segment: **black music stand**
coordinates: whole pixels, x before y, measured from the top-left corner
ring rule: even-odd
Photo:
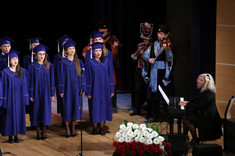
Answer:
[[[81,144],[80,142],[81,146],[81,152],[78,154],[81,156],[83,156],[83,143],[82,138],[83,140],[82,131],[83,131],[82,120],[83,107],[82,102],[83,102],[82,98],[83,94],[82,96],[83,92],[82,87],[83,78],[83,74],[85,70],[83,67],[81,70],[81,87],[79,97],[80,95],[80,102],[79,106],[80,114],[81,118],[80,116],[81,120],[80,119],[81,130]]]

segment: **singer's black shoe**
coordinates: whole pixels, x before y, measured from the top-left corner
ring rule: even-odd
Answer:
[[[13,137],[11,136],[9,136],[9,138],[8,143],[12,143],[10,144],[14,143]]]
[[[100,130],[99,134],[103,135],[107,135],[106,134],[103,130]]]
[[[97,133],[97,129],[93,129],[92,135],[96,135]]]
[[[21,141],[22,140],[18,139],[18,136],[15,136],[14,139],[15,144],[16,143],[20,143]]]

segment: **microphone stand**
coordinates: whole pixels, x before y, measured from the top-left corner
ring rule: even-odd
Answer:
[[[83,128],[82,123],[82,115],[83,111],[82,100],[83,102],[82,98],[83,94],[82,96],[83,92],[82,87],[83,78],[83,74],[85,70],[86,69],[82,68],[81,73],[81,83],[80,96],[79,94],[80,98],[80,102],[79,106],[80,114],[81,122],[80,120],[81,126],[81,153],[78,154],[81,156],[83,156],[83,148],[82,133]]]

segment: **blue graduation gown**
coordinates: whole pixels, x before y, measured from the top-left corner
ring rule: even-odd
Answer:
[[[109,61],[110,61],[106,56],[105,59],[103,63],[100,62],[95,59],[94,58],[88,61],[86,67],[86,74],[87,94],[88,96],[92,96],[92,98],[89,106],[89,110],[90,120],[92,123],[96,123],[108,120],[112,122],[112,111],[111,96],[110,98],[111,93],[114,93],[114,88],[113,69],[113,65],[110,65]]]
[[[24,56],[23,61],[23,67],[28,70],[29,65],[32,63],[31,60],[31,56],[32,52],[31,51],[26,55]],[[33,54],[33,62],[37,62],[36,58],[36,54]],[[49,62],[49,58],[47,54],[46,53],[47,57],[47,61]]]
[[[4,68],[8,67],[8,54],[6,54],[2,52],[0,52],[0,70],[1,72]]]
[[[79,87],[82,87],[83,92],[86,92],[86,83],[85,76],[83,76],[83,81],[81,85],[81,77],[76,75],[76,66],[74,61],[71,61],[67,58],[63,58],[59,63],[57,67],[57,68],[58,89],[60,94],[64,93],[64,95],[62,99],[63,100],[62,109],[62,117],[63,121],[80,120],[80,113],[79,108],[80,100],[79,93],[81,88]],[[83,63],[80,59],[79,61],[81,69],[84,67]]]
[[[107,49],[107,56],[104,57],[107,57],[109,61],[108,61],[110,65],[114,66],[113,65],[113,56],[111,51]],[[86,66],[86,65],[90,60],[91,49],[87,51],[85,61],[85,68]],[[92,58],[96,57],[95,56],[93,51],[92,54]]]
[[[12,71],[8,68],[6,68],[1,71],[2,90],[3,88],[2,97],[2,110],[1,127],[1,131],[3,136],[9,136],[21,134],[26,134],[26,126],[25,109],[25,105],[28,105],[29,100],[28,102],[29,97],[28,92],[28,83],[27,85],[28,74],[26,70],[22,68],[24,76],[22,78],[18,77],[16,77],[16,73]]]
[[[31,60],[31,53],[33,52],[29,52],[28,54],[24,56],[23,61],[23,67],[26,69],[28,69],[29,65],[32,63]],[[33,62],[34,62],[38,61],[36,60],[36,56],[37,55],[33,54]]]
[[[62,99],[59,93],[58,86],[57,72],[56,68],[57,70],[57,66],[62,59],[62,53],[60,52],[61,53],[57,53],[54,57],[54,62],[53,60],[54,67],[55,71],[54,69],[55,77],[55,81],[56,91],[57,105],[57,113],[62,113]]]
[[[49,69],[46,69],[45,66],[40,64],[36,62],[33,62],[33,63],[29,65],[29,70],[28,68],[29,76],[29,98],[34,98],[34,102],[30,106],[30,116],[31,126],[35,126],[38,124],[42,124],[48,126],[50,125],[51,119],[51,101],[50,97],[55,95],[54,91],[55,93],[54,73],[54,69],[53,64],[49,63]]]

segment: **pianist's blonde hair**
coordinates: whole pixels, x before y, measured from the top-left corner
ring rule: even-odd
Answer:
[[[201,76],[204,77],[205,81],[205,85],[202,87],[200,92],[202,92],[206,90],[210,90],[215,93],[216,93],[216,89],[213,77],[208,73],[202,73],[204,74],[200,74],[198,78]]]

